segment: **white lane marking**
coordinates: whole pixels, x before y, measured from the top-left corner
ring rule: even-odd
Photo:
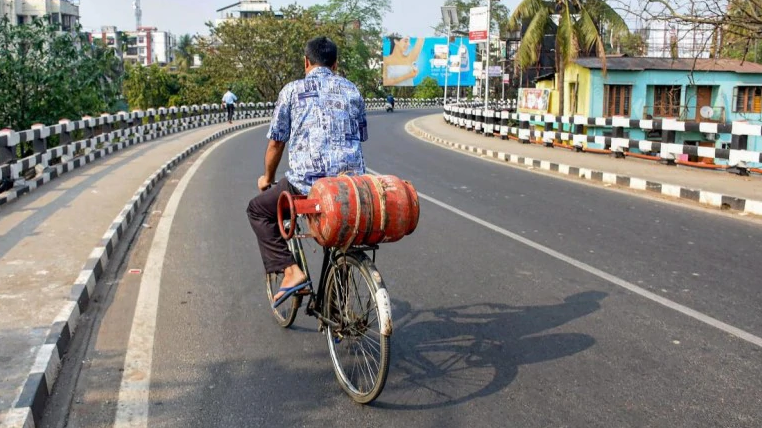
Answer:
[[[716,328],[762,348],[762,338],[673,301],[665,298],[608,273],[535,242],[474,216],[439,200],[418,192],[419,198],[426,200],[451,212],[523,244],[582,270],[627,290]],[[368,168],[367,171],[373,174],[379,175],[381,174]]]
[[[154,236],[143,273],[125,359],[125,365],[119,393],[117,412],[114,427],[119,428],[148,427],[149,397],[154,339],[162,273],[162,268],[168,244],[171,227],[180,202],[191,180],[208,156],[224,143],[247,132],[260,128],[260,125],[231,135],[206,150],[190,168],[180,181],[169,200],[162,214]]]

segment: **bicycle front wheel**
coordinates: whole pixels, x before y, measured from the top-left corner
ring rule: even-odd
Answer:
[[[385,384],[388,372],[390,355],[390,338],[392,326],[390,305],[387,292],[381,278],[372,261],[362,253],[344,255],[338,258],[328,272],[323,303],[325,316],[336,325],[328,325],[326,329],[326,337],[336,377],[343,390],[358,403],[366,404],[376,399],[380,394]]]

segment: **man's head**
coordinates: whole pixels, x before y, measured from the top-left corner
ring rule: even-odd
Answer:
[[[313,69],[317,67],[326,67],[336,71],[338,62],[338,48],[336,44],[327,37],[322,36],[313,39],[308,42],[305,48],[305,69],[308,74]]]

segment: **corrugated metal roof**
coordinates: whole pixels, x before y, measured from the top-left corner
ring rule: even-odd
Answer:
[[[636,57],[607,57],[606,62],[607,70],[618,71],[670,70],[688,71],[692,70],[699,71],[720,71],[733,72],[745,74],[762,74],[762,65],[747,61],[742,64],[740,60],[722,59],[682,59],[660,58]],[[578,65],[591,69],[602,69],[601,58],[580,58],[575,61]]]

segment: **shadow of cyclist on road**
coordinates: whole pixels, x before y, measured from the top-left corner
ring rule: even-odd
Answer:
[[[509,386],[516,376],[520,366],[563,358],[583,351],[593,346],[596,341],[591,335],[577,333],[542,333],[597,311],[607,293],[592,291],[569,296],[561,304],[541,306],[514,306],[490,303],[429,310],[415,310],[406,302],[394,301],[395,328],[392,365],[384,393],[375,404],[379,407],[400,410],[419,410],[440,408],[459,404],[496,393]]]

